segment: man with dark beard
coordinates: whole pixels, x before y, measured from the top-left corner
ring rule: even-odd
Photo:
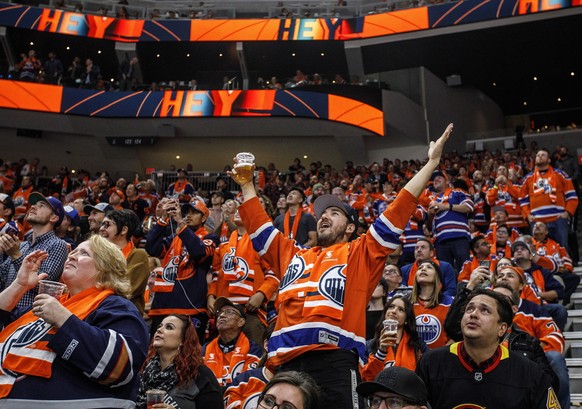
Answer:
[[[366,234],[357,237],[357,213],[333,195],[323,195],[314,202],[314,212],[317,218],[317,232],[318,246],[306,250],[298,246],[275,228],[259,203],[252,181],[240,181],[235,170],[229,174],[241,186],[244,202],[238,209],[256,250],[272,268],[281,281],[279,296],[279,313],[275,329],[269,341],[267,366],[278,371],[301,370],[313,376],[321,390],[321,408],[335,407],[342,408],[362,407],[355,388],[359,381],[358,362],[365,360],[365,312],[368,301],[380,279],[387,256],[400,245],[399,238],[418,202],[418,198],[426,186],[432,172],[439,163],[444,145],[452,129],[451,123],[436,143],[431,142],[428,154],[428,163],[411,179],[391,205],[377,218]]]

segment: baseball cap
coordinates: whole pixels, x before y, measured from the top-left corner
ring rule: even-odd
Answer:
[[[401,396],[407,400],[420,405],[427,405],[427,390],[425,385],[421,378],[414,372],[406,368],[396,366],[392,366],[381,371],[376,377],[374,381],[364,382],[356,387],[356,391],[364,397],[368,397],[377,392],[387,392],[396,394]]]
[[[220,297],[218,298],[217,298],[214,305],[215,309],[216,312],[220,311],[223,307],[228,306],[235,308],[240,314],[242,318],[246,319],[246,314],[242,305],[234,303],[227,298],[225,297]]]
[[[430,181],[433,181],[437,176],[441,176],[442,177],[446,180],[447,180],[447,175],[443,172],[439,170],[437,170],[433,172],[431,176]]]
[[[125,195],[123,191],[118,189],[114,189],[111,193],[115,193],[116,194],[120,197],[122,201],[125,201]]]
[[[64,206],[64,210],[66,215],[70,218],[71,222],[74,226],[78,226],[80,223],[80,218],[77,211],[71,206],[66,205],[68,206]]]
[[[357,225],[358,221],[358,215],[356,211],[350,206],[346,204],[341,202],[335,195],[330,194],[326,194],[317,198],[314,203],[313,208],[315,214],[318,220],[325,210],[330,207],[336,207],[343,211],[347,218],[349,222]]]
[[[499,271],[509,269],[515,272],[519,276],[522,283],[525,284],[526,282],[525,273],[523,269],[519,267],[515,266],[504,266],[506,267],[502,267]]]
[[[529,252],[530,254],[534,254],[529,244],[526,242],[522,240],[519,239],[512,243],[511,247],[512,253],[514,253],[517,246],[522,246],[526,248]]]
[[[302,197],[302,198],[304,202],[306,198],[304,190],[301,187],[297,186],[292,186],[288,191],[288,193],[292,191],[296,191],[300,193]]]
[[[321,183],[317,183],[313,185],[312,190],[313,191],[319,188],[323,188],[323,185]]]
[[[181,210],[183,214],[187,213],[187,210],[191,208],[201,213],[207,218],[209,217],[209,210],[202,200],[198,200],[194,199],[188,203],[183,204],[181,208]]]
[[[88,215],[90,214],[92,210],[96,210],[96,211],[105,213],[109,211],[114,210],[112,206],[107,203],[103,202],[99,203],[95,204],[97,205],[88,205],[84,206],[83,211],[84,213]]]
[[[29,204],[34,205],[40,201],[43,201],[49,204],[52,209],[54,214],[58,216],[58,220],[53,227],[57,227],[61,224],[65,214],[61,201],[56,198],[51,196],[47,197],[43,196],[40,192],[32,192],[29,197]]]
[[[2,202],[6,208],[8,208],[12,210],[12,215],[14,215],[15,211],[15,206],[11,196],[8,195],[4,193],[0,193],[0,202]]]

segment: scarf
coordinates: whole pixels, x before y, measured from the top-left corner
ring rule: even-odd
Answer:
[[[547,194],[552,204],[557,202],[556,190],[555,173],[550,165],[543,176],[537,167],[535,168],[534,175],[533,193],[537,195],[542,194]]]
[[[177,179],[174,185],[174,192],[175,194],[179,194],[183,193],[188,183],[187,179],[182,180],[178,179]]]
[[[300,206],[295,216],[293,224],[291,231],[289,230],[290,226],[290,210],[286,210],[284,221],[284,235],[291,239],[295,239],[301,217],[303,211],[302,206]]]
[[[385,363],[392,362],[397,366],[403,367],[415,371],[416,369],[417,357],[414,348],[409,346],[409,342],[410,338],[407,332],[403,331],[402,337],[400,342],[395,352],[393,347],[387,348],[387,352],[385,360]]]
[[[146,398],[146,391],[152,389],[159,389],[168,392],[172,390],[178,383],[179,379],[173,362],[168,365],[164,370],[161,370],[159,356],[155,355],[147,362],[141,374],[141,380],[139,388],[138,395],[136,402],[136,407],[145,409],[147,405]]]
[[[0,382],[0,399],[8,396],[15,381],[22,375],[39,376],[45,378],[50,378],[52,373],[52,365],[57,354],[47,346],[49,342],[58,329],[52,326],[34,315],[30,310],[5,328],[0,334],[0,348],[3,352],[1,357]],[[61,297],[59,301],[74,315],[83,320],[100,305],[103,300],[115,293],[109,289],[98,289],[94,287],[83,291],[73,296],[66,294]]]

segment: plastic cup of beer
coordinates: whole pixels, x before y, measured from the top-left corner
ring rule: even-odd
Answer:
[[[398,335],[397,334],[398,326],[398,321],[391,319],[387,319],[383,321],[384,332],[385,332],[394,336]]]
[[[162,403],[166,394],[167,393],[163,390],[157,389],[153,389],[151,390],[147,390],[146,392],[147,404],[147,409],[151,409],[155,404]]]
[[[252,153],[245,152],[241,152],[236,155],[237,162],[234,167],[236,172],[238,181],[243,184],[253,180],[253,172],[252,168],[254,163],[255,158]]]
[[[56,298],[60,298],[63,294],[66,288],[66,285],[62,283],[48,280],[39,280],[39,289],[38,294],[47,294]]]

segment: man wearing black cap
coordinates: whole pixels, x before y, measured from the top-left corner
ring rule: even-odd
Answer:
[[[276,217],[273,223],[275,227],[287,237],[295,240],[299,244],[306,247],[311,247],[317,244],[316,219],[311,215],[303,210],[303,204],[306,198],[304,191],[300,187],[294,186],[289,189],[286,200],[288,209],[284,215],[280,215]]]
[[[245,203],[239,207],[239,213],[252,239],[255,250],[267,261],[281,281],[278,298],[279,313],[274,332],[270,339],[267,366],[281,370],[299,370],[311,374],[321,388],[321,408],[360,408],[355,387],[359,381],[358,363],[366,359],[365,344],[365,313],[368,302],[380,279],[387,256],[400,245],[399,238],[418,202],[418,198],[426,186],[432,172],[439,163],[444,145],[452,129],[451,123],[436,143],[431,142],[428,154],[428,163],[402,189],[397,198],[363,235],[357,238],[358,217],[355,211],[333,195],[323,195],[314,202],[314,210],[317,217],[317,247],[303,249],[275,229],[260,204],[252,182],[240,182],[235,171],[231,173],[232,178],[240,184]]]
[[[262,348],[247,338],[243,332],[243,328],[246,322],[246,316],[244,308],[241,304],[235,304],[225,297],[218,297],[214,305],[216,309],[216,325],[219,335],[203,347],[202,353],[205,365],[213,371],[221,387],[227,387],[237,375],[244,371],[257,367],[263,353]]]
[[[4,251],[3,260],[0,266],[0,291],[9,286],[14,280],[24,258],[35,250],[47,251],[48,255],[38,271],[48,273],[48,280],[59,281],[68,253],[68,248],[66,242],[56,237],[54,229],[60,225],[65,216],[65,212],[62,203],[52,196],[46,197],[35,191],[29,195],[30,208],[25,218],[32,228],[31,232],[26,236],[24,241],[20,242],[17,237],[7,234],[0,237],[0,248]],[[32,305],[34,298],[39,290],[35,288],[25,294],[18,304],[18,308],[26,308]]]
[[[388,409],[392,408],[413,409],[427,409],[427,390],[423,381],[412,371],[406,368],[396,366],[392,366],[381,371],[377,376],[374,381],[368,382],[364,382],[357,386],[356,391],[367,400],[370,409]]]

